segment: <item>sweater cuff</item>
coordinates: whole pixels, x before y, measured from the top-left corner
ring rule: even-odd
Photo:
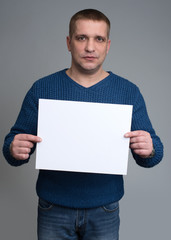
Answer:
[[[159,148],[158,148],[154,146],[155,153],[154,155],[147,158],[142,158],[136,154],[133,153],[134,158],[136,162],[138,165],[146,168],[150,168],[153,167],[159,163],[160,163],[161,159],[162,161],[163,153],[163,149]]]

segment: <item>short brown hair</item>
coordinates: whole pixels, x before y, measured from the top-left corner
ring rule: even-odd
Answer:
[[[82,10],[74,14],[71,19],[69,25],[69,34],[70,38],[71,38],[75,30],[75,24],[77,20],[84,19],[96,21],[102,21],[106,22],[106,23],[108,27],[107,34],[108,34],[108,38],[109,38],[110,30],[110,20],[101,12],[97,10],[93,9],[86,9]]]

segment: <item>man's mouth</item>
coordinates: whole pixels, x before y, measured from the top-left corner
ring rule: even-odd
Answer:
[[[83,58],[90,61],[97,59],[97,57],[93,56],[84,56]]]

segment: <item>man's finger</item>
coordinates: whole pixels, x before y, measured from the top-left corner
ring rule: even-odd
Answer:
[[[28,134],[18,134],[17,136],[16,134],[16,139],[20,141],[27,141],[34,142],[35,143],[40,142],[43,140],[39,137],[34,135]]]
[[[16,154],[16,159],[19,160],[27,160],[29,158],[29,154],[18,154],[17,156]]]
[[[135,131],[129,132],[124,135],[125,138],[129,138],[141,136],[146,134],[146,132],[141,130],[139,130]]]
[[[31,148],[19,148],[15,150],[16,154],[29,154],[31,152]]]
[[[13,147],[22,148],[33,148],[34,144],[34,143],[30,141],[20,140],[16,140],[11,143],[11,144]]]

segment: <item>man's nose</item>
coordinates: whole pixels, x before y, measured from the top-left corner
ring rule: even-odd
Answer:
[[[92,39],[88,39],[87,42],[85,49],[87,52],[94,52],[95,50],[94,40]]]

